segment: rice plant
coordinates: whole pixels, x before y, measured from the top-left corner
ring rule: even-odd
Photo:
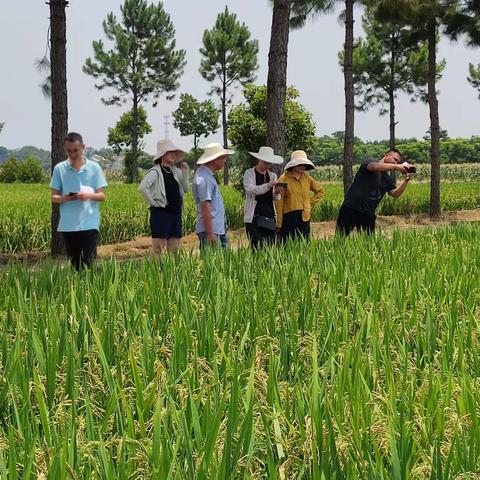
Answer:
[[[390,238],[356,236],[304,243],[294,243],[252,254],[249,250],[207,253],[202,257],[185,253],[155,261],[105,262],[82,274],[46,263],[34,271],[17,264],[0,270],[0,478],[124,479],[225,479],[230,478],[267,479],[432,479],[475,478],[480,468],[480,249],[478,225],[461,225],[432,231],[393,233]]]

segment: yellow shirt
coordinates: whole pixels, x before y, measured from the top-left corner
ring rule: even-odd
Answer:
[[[283,215],[295,211],[302,210],[302,215],[303,221],[310,221],[311,215],[311,207],[320,201],[324,194],[324,190],[319,182],[306,173],[301,174],[300,179],[297,179],[288,171],[281,175],[278,181],[282,183],[288,183],[287,189],[282,192],[281,199],[275,202],[277,217],[277,226],[280,228],[282,224]],[[313,192],[313,197],[309,194]]]

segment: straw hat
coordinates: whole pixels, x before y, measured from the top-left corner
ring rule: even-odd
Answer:
[[[271,147],[265,146],[261,146],[258,153],[254,152],[249,152],[251,155],[259,160],[273,164],[282,164],[284,160],[280,155],[274,155],[274,151]]]
[[[234,153],[234,151],[223,148],[220,143],[215,142],[209,144],[205,147],[203,155],[195,162],[199,165],[205,164],[210,162],[221,156],[226,155],[230,155]]]
[[[154,157],[154,162],[160,158],[164,155],[169,152],[175,152],[176,156],[176,162],[180,161],[185,157],[185,152],[177,147],[170,139],[164,139],[157,142],[157,149],[156,153]]]
[[[307,170],[311,170],[315,168],[313,163],[307,158],[307,154],[301,150],[297,150],[291,153],[291,160],[285,165],[285,170],[289,170],[297,166],[305,166]]]

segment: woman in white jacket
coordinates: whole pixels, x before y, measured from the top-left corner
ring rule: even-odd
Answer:
[[[274,164],[283,164],[283,159],[280,155],[275,155],[273,149],[267,146],[262,146],[258,152],[248,152],[257,159],[257,165],[245,172],[244,177],[245,198],[244,213],[244,220],[246,231],[251,243],[252,248],[256,249],[261,246],[274,244],[276,236],[276,215],[274,201],[280,199],[281,187],[277,186],[277,175],[270,171]]]
[[[160,254],[164,251],[174,252],[178,250],[182,233],[182,219],[183,197],[189,188],[189,177],[188,164],[180,161],[185,157],[185,152],[175,146],[169,139],[157,142],[157,151],[154,162],[155,166],[147,171],[139,187],[140,192],[150,206],[150,223],[152,239],[152,248],[154,253]],[[176,166],[180,162],[180,167]]]

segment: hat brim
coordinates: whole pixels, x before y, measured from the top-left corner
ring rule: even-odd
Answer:
[[[268,163],[275,164],[281,164],[285,161],[284,160],[281,156],[277,155],[272,156],[274,157],[266,157],[256,152],[250,152],[248,153],[257,159]]]
[[[163,153],[160,156],[158,153],[155,155],[154,162],[155,162],[165,155],[165,154],[170,152],[174,152],[176,155],[175,163],[179,163],[180,162],[185,158],[186,152],[182,151],[184,150],[176,149],[178,150],[168,150]]]
[[[218,152],[215,154],[204,157],[202,156],[197,160],[196,164],[199,165],[205,164],[210,162],[222,156],[227,155],[231,155],[235,153],[235,151],[226,149],[221,152]]]
[[[304,166],[306,171],[307,170],[313,170],[315,167],[311,161],[307,159],[299,159],[295,160],[292,160],[285,165],[285,170],[290,170],[298,166]]]

